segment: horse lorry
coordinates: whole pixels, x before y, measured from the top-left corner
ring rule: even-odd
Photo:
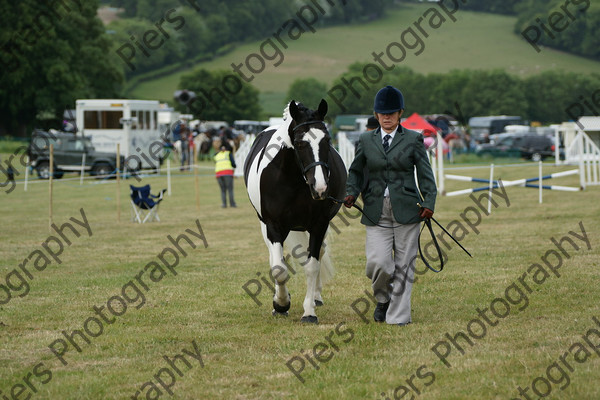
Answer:
[[[161,128],[165,130],[165,126],[159,122],[159,114],[164,108],[158,101],[148,100],[113,99],[78,99],[76,103],[76,127],[79,134],[91,138],[92,144],[97,151],[116,153],[118,143],[120,154],[125,157],[125,164],[120,168],[132,171],[143,169],[159,169],[163,159],[163,146],[167,135],[162,135]]]

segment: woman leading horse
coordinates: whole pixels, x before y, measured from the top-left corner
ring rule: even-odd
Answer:
[[[377,92],[374,103],[374,114],[381,126],[373,131],[367,131],[360,136],[355,157],[349,169],[345,207],[351,207],[361,192],[364,200],[364,215],[361,221],[366,227],[366,274],[371,280],[377,304],[374,314],[374,321],[403,326],[411,322],[411,292],[417,255],[420,220],[432,217],[437,193],[434,177],[426,152],[422,134],[400,127],[400,118],[404,109],[404,99],[401,91],[389,85]],[[415,182],[414,168],[419,183]],[[423,197],[419,197],[419,189]]]

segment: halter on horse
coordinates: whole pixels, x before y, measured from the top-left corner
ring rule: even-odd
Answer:
[[[315,112],[292,100],[284,113],[284,124],[268,128],[257,136],[244,166],[245,182],[250,200],[259,217],[264,240],[269,250],[271,275],[275,280],[276,288],[273,300],[273,315],[282,314],[286,316],[291,304],[286,282],[289,278],[288,267],[284,259],[283,244],[297,239],[304,230],[308,233],[308,254],[305,266],[307,285],[302,322],[318,323],[314,305],[322,305],[321,290],[322,285],[321,266],[325,268],[324,272],[332,273],[330,259],[321,256],[321,250],[329,223],[341,206],[330,198],[344,197],[347,173],[341,157],[331,145],[329,134],[323,120],[327,112],[327,103],[323,99]]]

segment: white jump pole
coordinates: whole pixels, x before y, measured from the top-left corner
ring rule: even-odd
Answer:
[[[24,187],[24,191],[27,191],[28,184],[28,180],[30,163],[29,157],[27,154],[26,160],[25,177]]]
[[[543,178],[542,169],[542,162],[540,159],[539,164],[539,203],[542,204],[542,194],[543,190],[542,185],[542,176]]]
[[[493,191],[493,179],[494,165],[492,162],[490,165],[490,170],[489,187],[488,206],[488,216],[491,212],[492,197]]]
[[[170,159],[170,155],[168,159],[167,157],[167,187],[168,185],[167,192],[170,197],[171,195],[171,174]]]

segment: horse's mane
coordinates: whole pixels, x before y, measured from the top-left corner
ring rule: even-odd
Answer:
[[[290,148],[294,147],[291,141],[290,137],[287,133],[288,129],[292,122],[292,118],[290,113],[289,108],[290,101],[284,109],[283,114],[283,118],[284,122],[278,127],[278,131],[277,135],[281,138],[281,144],[285,147]],[[314,113],[315,112],[309,109],[300,102],[296,101],[295,102],[300,112],[307,113],[307,111]]]
[[[291,103],[287,103],[286,107],[284,109],[283,114],[283,118],[284,122],[288,122],[288,119],[291,123],[291,116],[289,110],[289,104]],[[300,102],[295,101],[296,105],[298,106],[299,110],[305,112],[309,109]]]
[[[291,120],[291,116],[289,110],[289,104],[291,103],[287,103],[286,106],[283,111],[283,118],[284,122],[288,122],[288,120]]]

